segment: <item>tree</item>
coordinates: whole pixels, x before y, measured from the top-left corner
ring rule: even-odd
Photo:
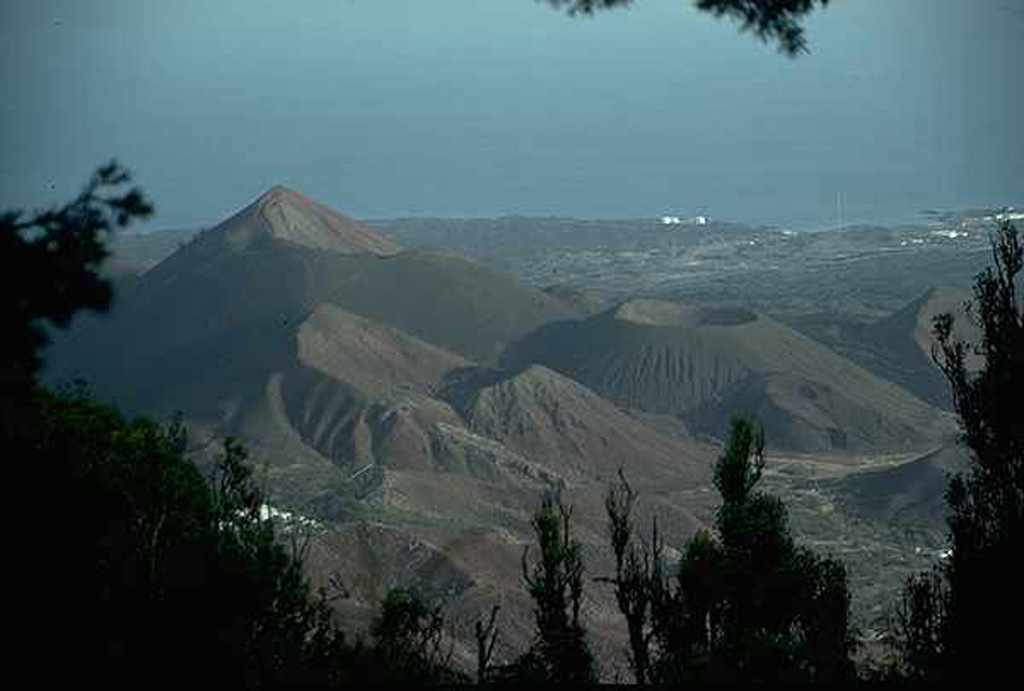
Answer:
[[[24,630],[32,655],[42,652],[62,662],[58,674],[70,669],[78,680],[103,680],[106,685],[142,685],[158,677],[160,683],[185,684],[201,672],[204,682],[234,688],[310,686],[327,687],[342,683],[445,684],[467,680],[451,667],[442,645],[443,617],[412,591],[389,591],[373,626],[371,645],[349,643],[336,624],[325,592],[314,592],[304,571],[302,551],[289,551],[279,538],[241,443],[226,438],[212,475],[206,476],[183,456],[185,437],[180,423],[164,426],[142,419],[128,421],[114,409],[91,400],[82,388],[59,393],[36,390],[25,444],[8,457],[15,461],[41,470],[32,485],[40,495],[31,522],[32,548],[24,553],[27,590],[35,595]]]
[[[941,570],[936,569],[926,573],[911,575],[904,584],[901,601],[897,611],[897,639],[901,648],[900,655],[903,675],[917,681],[937,680],[942,678],[947,650],[945,646],[947,618],[946,609],[949,597],[947,584]]]
[[[1020,592],[1019,553],[1024,526],[1024,431],[1019,410],[1020,391],[1024,390],[1024,319],[1015,281],[1024,261],[1017,228],[1003,219],[992,237],[993,265],[975,277],[973,301],[967,304],[969,317],[981,330],[981,344],[971,345],[953,336],[954,319],[949,313],[935,317],[933,357],[950,383],[962,441],[970,451],[969,471],[952,477],[946,493],[951,550],[948,559],[930,575],[910,579],[904,591],[901,624],[902,657],[908,673],[918,677],[952,679],[972,677],[979,668],[992,675],[1014,670],[1015,642],[1003,632],[1015,628],[1024,612],[1024,597]],[[984,366],[975,373],[965,366],[968,348],[983,356]]]
[[[829,0],[695,0],[696,7],[717,17],[726,17],[740,24],[741,30],[752,31],[762,42],[776,42],[781,51],[791,56],[808,51],[801,20],[818,6],[825,7]],[[569,13],[589,15],[607,9],[627,7],[633,4],[634,0],[546,0],[553,6],[566,9]]]
[[[514,676],[524,681],[535,680],[556,683],[593,683],[597,681],[596,667],[580,619],[582,599],[583,567],[579,543],[572,538],[570,528],[572,510],[563,503],[560,494],[546,495],[532,520],[538,542],[539,560],[530,567],[528,549],[524,550],[522,564],[524,581],[534,602],[537,640],[532,648],[519,662]]]
[[[717,513],[718,551],[711,536],[701,537],[688,548],[680,568],[681,587],[706,621],[710,677],[745,680],[799,679],[812,680],[836,680],[848,677],[852,671],[849,656],[854,642],[848,624],[849,599],[844,567],[833,559],[820,557],[793,542],[784,503],[776,497],[756,490],[765,466],[763,433],[746,420],[734,419],[729,442],[715,469],[714,482],[723,502]]]
[[[0,215],[0,303],[5,318],[5,334],[0,347],[0,386],[4,396],[2,412],[7,423],[15,400],[22,400],[35,383],[41,364],[41,352],[49,342],[47,327],[66,328],[75,314],[82,309],[102,311],[108,310],[112,299],[112,285],[99,274],[101,264],[108,257],[107,240],[111,232],[152,214],[153,207],[138,188],[123,190],[130,181],[130,173],[114,161],[97,169],[81,192],[73,201],[58,208],[26,215],[21,211],[7,211]]]
[[[609,536],[616,565],[615,578],[602,580],[609,581],[614,585],[617,604],[626,621],[629,638],[628,661],[638,684],[643,685],[650,681],[651,645],[656,631],[651,624],[652,609],[662,589],[663,581],[661,574],[661,551],[656,522],[652,526],[651,548],[645,545],[638,549],[633,538],[632,513],[637,496],[627,480],[624,471],[619,469],[619,484],[609,489],[605,499],[605,507],[609,522]]]
[[[638,681],[665,683],[684,681],[765,681],[780,680],[831,681],[851,678],[853,638],[849,625],[849,596],[843,564],[794,544],[784,506],[778,498],[756,490],[764,468],[763,434],[747,421],[734,419],[729,444],[716,464],[714,482],[723,499],[715,520],[717,536],[702,530],[685,544],[674,588],[665,580],[660,563],[661,548],[655,531],[650,545],[639,552],[630,545],[628,516],[634,496],[622,478],[623,490],[612,490],[606,503],[617,564],[616,593],[630,632],[631,658]],[[643,615],[643,602],[649,605],[649,615]]]
[[[180,425],[161,426],[145,420],[127,421],[115,409],[93,402],[82,389],[55,394],[40,390],[34,393],[25,444],[15,449],[10,460],[38,469],[36,513],[32,521],[33,548],[25,555],[37,606],[31,611],[34,653],[44,648],[80,679],[100,679],[120,685],[154,678],[183,682],[201,668],[207,681],[247,687],[302,683],[325,684],[342,672],[336,663],[344,649],[344,639],[334,627],[325,599],[313,594],[298,555],[290,554],[276,539],[273,523],[263,513],[264,497],[254,483],[241,446],[227,439],[213,477],[208,478],[183,457],[184,433]]]
[[[491,661],[498,638],[497,617],[500,610],[500,605],[493,605],[486,625],[481,619],[476,621],[474,630],[477,647],[477,675],[476,679],[478,685],[486,683],[490,679]]]
[[[411,682],[422,684],[448,684],[467,681],[465,675],[454,671],[450,666],[451,649],[445,650],[443,633],[444,621],[440,606],[430,606],[416,590],[398,588],[389,590],[381,604],[381,609],[371,628],[374,644],[372,655],[375,663],[365,680],[376,683],[407,684]]]

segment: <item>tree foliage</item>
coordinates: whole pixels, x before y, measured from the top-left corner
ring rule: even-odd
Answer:
[[[538,543],[539,559],[530,566],[528,547],[524,552],[522,561],[523,577],[533,601],[536,624],[536,640],[530,651],[517,663],[514,675],[522,681],[532,680],[556,683],[591,683],[597,681],[596,667],[580,617],[583,592],[583,566],[579,544],[571,535],[571,510],[557,493],[545,496],[532,521]]]
[[[948,617],[946,609],[949,598],[947,583],[941,570],[937,569],[928,572],[913,575],[905,582],[897,613],[897,637],[901,648],[900,673],[916,681],[938,680],[942,678],[945,661]]]
[[[634,496],[623,478],[619,489],[611,492],[606,503],[617,565],[616,594],[630,632],[630,659],[638,680],[665,683],[684,681],[831,681],[851,678],[853,638],[849,625],[849,598],[845,570],[840,562],[794,544],[782,501],[756,489],[764,469],[763,434],[747,421],[735,420],[728,446],[716,464],[714,482],[723,499],[716,520],[717,536],[700,530],[685,546],[674,585],[663,576],[659,538],[654,531],[649,547],[633,547],[628,519]]]
[[[443,618],[438,607],[428,607],[417,594],[399,589],[386,594],[368,642],[349,642],[335,623],[326,591],[314,592],[303,569],[302,552],[291,551],[279,540],[242,445],[226,438],[212,475],[206,476],[184,457],[185,437],[181,425],[162,426],[144,419],[128,420],[79,389],[55,394],[38,389],[33,395],[31,422],[13,459],[33,468],[33,485],[47,489],[31,531],[37,541],[29,551],[31,590],[42,604],[31,613],[34,644],[54,650],[80,680],[100,680],[116,686],[147,682],[184,684],[200,673],[205,683],[240,688],[308,686],[327,687],[346,682],[394,684],[446,684],[466,681],[466,677],[452,669],[442,643]]]
[[[382,602],[380,611],[371,628],[374,645],[371,656],[376,661],[369,673],[362,675],[367,680],[375,683],[404,684],[414,682],[424,684],[450,684],[469,680],[465,675],[453,670],[450,663],[452,650],[445,645],[444,622],[441,606],[428,604],[417,591],[409,589],[397,588],[389,591]]]
[[[651,544],[638,547],[635,542],[632,515],[637,496],[627,480],[624,472],[620,468],[618,485],[611,487],[605,499],[605,507],[609,522],[609,536],[616,565],[615,577],[610,579],[614,586],[617,604],[626,621],[629,638],[628,661],[638,684],[646,684],[650,679],[652,639],[657,629],[649,625],[652,609],[657,610],[664,580],[661,573],[661,550],[656,521],[652,527]]]
[[[299,560],[276,541],[272,524],[262,515],[263,497],[253,483],[243,448],[227,439],[212,481],[182,457],[185,436],[179,424],[166,427],[144,420],[126,421],[116,410],[92,401],[80,390],[56,394],[37,390],[24,441],[14,459],[30,467],[47,495],[34,528],[38,542],[32,552],[33,588],[41,600],[37,624],[53,628],[49,636],[40,631],[39,642],[59,646],[59,657],[83,679],[102,679],[115,683],[152,679],[184,681],[200,669],[208,681],[246,687],[330,681],[330,658],[340,652],[343,639],[333,627],[325,601],[313,596]]]
[[[1020,591],[1019,549],[1024,528],[1024,427],[1019,408],[1019,397],[1024,384],[1024,318],[1015,282],[1024,261],[1018,230],[1005,219],[992,236],[993,264],[975,278],[973,302],[968,304],[968,315],[981,330],[981,343],[972,345],[953,337],[954,318],[948,314],[935,317],[933,357],[950,383],[963,441],[970,451],[969,471],[952,477],[946,493],[951,548],[948,559],[931,575],[912,578],[905,587],[900,628],[904,666],[912,676],[955,680],[980,667],[992,674],[1012,670],[1013,641],[1003,633],[1018,625],[1024,612],[1024,598]],[[983,357],[985,365],[977,372],[968,371],[965,358],[970,348]]]
[[[5,317],[5,334],[0,347],[0,386],[5,398],[4,412],[9,415],[13,399],[22,398],[35,383],[41,364],[41,352],[49,343],[46,327],[67,328],[74,314],[83,309],[106,311],[112,302],[111,284],[100,275],[101,264],[108,257],[107,241],[110,233],[152,213],[152,206],[138,188],[125,189],[130,181],[130,173],[114,160],[97,169],[76,199],[60,207],[27,215],[17,210],[3,212],[0,216],[0,306]]]
[[[762,41],[776,44],[782,52],[792,56],[807,51],[807,43],[802,24],[803,18],[817,7],[825,7],[829,0],[695,0],[695,5],[699,10],[710,13],[717,17],[726,17],[738,23],[743,31],[750,31]],[[574,14],[590,15],[603,10],[627,7],[634,4],[634,0],[545,0],[550,4]]]

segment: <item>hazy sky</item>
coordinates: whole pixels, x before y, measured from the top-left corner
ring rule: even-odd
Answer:
[[[694,11],[689,0],[641,0],[633,9],[575,20],[531,0],[7,0],[0,8],[0,209],[67,199],[97,164],[113,156],[129,166],[158,207],[152,228],[210,225],[279,181],[355,217],[541,215],[612,217],[708,214],[716,218],[806,225],[831,222],[840,190],[847,220],[907,218],[922,208],[1024,203],[1024,3],[1020,0],[835,0],[806,24],[812,53],[790,60],[724,21]]]

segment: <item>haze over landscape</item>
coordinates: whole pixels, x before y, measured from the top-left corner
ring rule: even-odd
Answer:
[[[908,220],[924,209],[1018,204],[1024,172],[1019,115],[1024,105],[1016,67],[1024,61],[1024,10],[1014,0],[838,0],[805,22],[811,54],[794,60],[677,0],[650,0],[588,18],[566,18],[530,0],[386,0],[322,0],[292,4],[242,0],[166,2],[42,0],[8,3],[0,12],[1,78],[12,94],[0,111],[5,162],[0,172],[0,205],[40,205],[67,197],[93,162],[115,154],[128,163],[160,204],[153,228],[193,227],[208,224],[281,182],[355,217],[549,215],[589,218],[642,218],[670,214],[813,227],[835,223],[838,191],[846,221]]]
[[[714,18],[715,1],[646,0],[588,15],[566,15],[565,2],[420,0],[158,2],[41,0],[0,8],[0,74],[13,97],[0,104],[0,209],[39,209],[75,198],[85,174],[113,155],[130,169],[101,168],[78,200],[50,214],[3,216],[13,313],[30,325],[5,382],[26,381],[25,413],[4,402],[0,422],[28,456],[47,446],[29,435],[78,420],[75,406],[103,405],[177,426],[112,439],[164,439],[141,457],[175,457],[211,487],[214,536],[265,525],[272,545],[290,545],[300,588],[335,593],[297,643],[303,674],[316,626],[336,627],[343,654],[387,662],[386,606],[398,592],[423,598],[421,654],[447,679],[530,680],[545,634],[532,559],[547,515],[567,563],[573,625],[593,651],[591,681],[646,680],[622,593],[624,553],[614,545],[616,500],[632,512],[632,574],[646,585],[649,641],[664,633],[654,611],[673,598],[690,618],[703,578],[737,586],[767,611],[795,601],[792,621],[777,613],[766,651],[793,644],[794,679],[913,678],[919,668],[892,642],[907,579],[951,563],[948,480],[977,461],[978,440],[963,437],[967,381],[987,381],[998,361],[1008,381],[1020,374],[1020,294],[998,303],[1012,318],[1006,351],[967,348],[953,359],[937,346],[936,317],[952,314],[948,337],[989,344],[998,329],[972,290],[1024,219],[1024,95],[1017,70],[1024,61],[1024,6],[1010,0],[837,0],[794,3],[809,53],[784,54],[786,34],[738,29],[733,15]],[[718,669],[700,667],[718,644],[711,630],[744,606],[725,597],[688,623],[707,647],[673,669],[669,643],[652,644],[671,673],[741,680],[747,635]],[[157,582],[164,486],[178,488],[171,472],[139,499],[119,485],[98,500],[140,512],[140,582]],[[237,439],[247,452],[242,508],[225,510],[232,448],[224,439]],[[148,217],[145,200],[93,194],[137,182],[156,212],[127,231],[104,232]],[[33,271],[39,299],[18,297],[16,270]],[[501,610],[500,636],[482,635],[486,613]],[[804,651],[826,639],[835,620],[836,652]],[[782,566],[772,572],[759,557],[777,547]],[[185,570],[186,594],[209,574]],[[64,249],[78,232],[101,243]],[[32,312],[79,299],[58,316]],[[53,255],[55,279],[32,263]],[[88,281],[60,277],[81,264]],[[574,558],[587,577],[571,586]],[[87,395],[61,388],[87,382]],[[110,624],[131,639],[132,624]]]

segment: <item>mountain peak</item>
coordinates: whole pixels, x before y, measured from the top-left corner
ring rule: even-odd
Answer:
[[[295,190],[277,183],[262,194],[247,207],[218,227],[232,248],[239,250],[247,248],[259,238],[267,238],[296,245],[346,254],[366,254],[393,255],[403,248],[393,241],[359,225],[356,221],[312,200]]]
[[[257,203],[267,203],[275,201],[283,201],[287,200],[302,201],[308,201],[305,197],[295,190],[282,184],[275,184],[260,195],[257,199]]]

